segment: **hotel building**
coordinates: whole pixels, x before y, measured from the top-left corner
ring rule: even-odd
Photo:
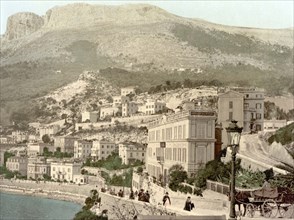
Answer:
[[[203,110],[188,110],[165,116],[164,116],[159,120],[151,122],[148,127],[148,143],[146,159],[146,164],[147,172],[158,179],[162,175],[166,183],[168,171],[173,165],[178,164],[182,165],[187,172],[189,176],[196,173],[201,168],[209,161],[214,159],[215,143],[215,121],[216,117],[215,112]]]

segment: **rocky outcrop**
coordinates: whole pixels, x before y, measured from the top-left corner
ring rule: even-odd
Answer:
[[[47,11],[44,19],[45,21],[45,26],[52,29],[67,28],[78,28],[102,24],[106,24],[112,23],[123,24],[135,22],[136,24],[145,23],[153,23],[162,21],[167,20],[176,19],[177,17],[155,6],[140,4],[116,6],[98,5],[93,5],[82,3],[76,3],[74,4],[70,4],[65,6],[55,7]]]
[[[44,22],[43,18],[33,13],[18,13],[9,17],[7,23],[7,29],[5,34],[5,38],[8,40],[18,39],[31,34],[32,33],[38,30],[43,26]]]

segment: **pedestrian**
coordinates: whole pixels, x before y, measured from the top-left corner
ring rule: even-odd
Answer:
[[[129,199],[135,199],[134,193],[132,189],[131,188],[130,196],[129,194]]]
[[[138,201],[144,201],[143,197],[144,193],[144,189],[141,189],[139,193],[138,194]]]
[[[120,189],[118,193],[119,198],[120,197],[123,197],[123,191]]]
[[[148,203],[150,202],[150,195],[148,191],[148,189],[145,194],[145,202],[149,202]]]
[[[167,199],[169,201],[169,205],[171,205],[171,201],[169,196],[168,193],[169,192],[166,192],[163,198],[163,204],[164,206],[167,205]]]
[[[188,196],[186,201],[185,204],[184,210],[189,211],[191,211],[195,206],[194,207],[194,203],[191,202],[191,198],[192,197]]]

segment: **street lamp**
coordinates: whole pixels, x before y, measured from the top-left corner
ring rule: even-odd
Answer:
[[[236,169],[235,171],[236,154],[238,149],[241,136],[241,133],[243,128],[242,127],[238,127],[237,122],[238,121],[232,120],[228,127],[226,129],[228,137],[228,147],[231,147],[231,154],[232,158],[231,167],[231,174],[230,197],[230,215],[229,213],[230,218],[228,219],[236,219],[235,206],[235,181]]]

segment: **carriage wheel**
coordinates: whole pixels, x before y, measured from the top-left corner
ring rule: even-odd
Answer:
[[[255,213],[255,206],[252,204],[250,203],[246,205],[246,215],[251,218],[253,218]]]
[[[272,199],[267,199],[262,205],[262,213],[264,217],[268,218],[272,217],[273,218],[277,215],[278,211],[278,207],[276,202]]]
[[[279,207],[279,213],[282,218],[285,217],[290,205],[284,204],[286,205],[281,204]]]

